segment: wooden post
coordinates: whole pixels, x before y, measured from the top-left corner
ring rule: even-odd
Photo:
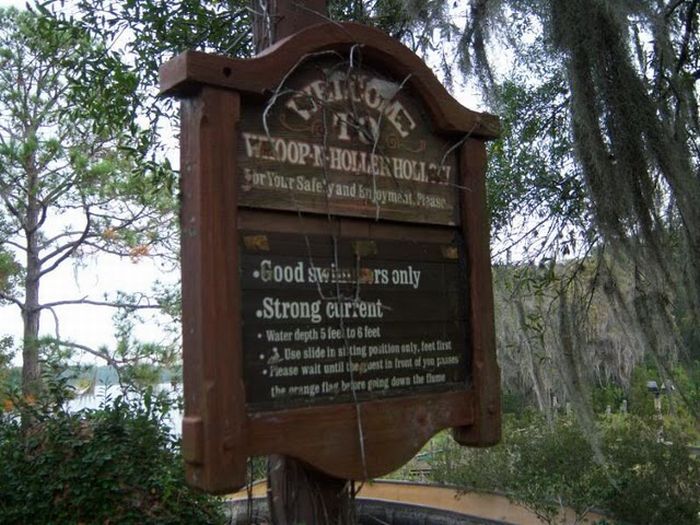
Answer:
[[[256,14],[253,26],[254,45],[257,53],[261,52],[266,48],[283,39],[311,25],[327,21],[328,13],[326,0],[267,0],[267,2],[260,2],[254,1],[252,8]],[[266,8],[260,13],[261,4]]]
[[[473,378],[475,388],[479,393],[478,402],[474,408],[479,424],[453,430],[453,437],[460,444],[470,446],[488,446],[498,443],[501,437],[501,409],[500,390],[488,386],[500,383],[500,373],[496,359],[492,281],[489,250],[489,230],[486,197],[486,146],[483,140],[471,138],[464,142],[460,150],[461,184],[467,190],[462,192],[462,219],[465,236],[472,240],[467,255],[468,260],[471,301],[470,323],[472,328]]]
[[[272,522],[277,525],[292,525],[300,523],[347,525],[354,523],[354,505],[351,495],[351,483],[347,480],[338,479],[327,475],[302,462],[290,457],[278,455],[268,456],[268,501]],[[327,9],[326,0],[268,0],[266,12],[259,16],[254,24],[254,36],[256,51],[261,52],[267,47],[309,26],[323,22],[327,19]]]
[[[228,204],[236,201],[236,182],[225,174],[235,172],[234,144],[240,106],[238,93],[213,87],[203,87],[196,96],[183,101],[181,114],[182,140],[181,153],[183,206],[181,212],[182,250],[182,272],[189,277],[183,280],[183,362],[188,371],[185,377],[185,412],[183,422],[183,453],[187,466],[187,477],[191,484],[216,492],[225,492],[232,485],[245,484],[245,457],[242,446],[242,429],[236,422],[243,420],[245,395],[241,384],[227,381],[226,373],[240,373],[241,359],[234,349],[240,346],[240,330],[231,329],[229,320],[240,318],[239,305],[234,299],[240,294],[238,280],[226,269],[238,266],[236,221],[237,208]],[[197,384],[216,385],[199,392]],[[231,415],[226,420],[216,416],[223,412]],[[231,153],[219,156],[218,148]],[[211,469],[202,468],[204,464],[216,466]]]
[[[350,525],[355,523],[354,501],[351,496],[351,482],[326,475],[300,461],[285,456],[273,455],[268,458],[268,501],[272,522],[277,525],[316,524]]]

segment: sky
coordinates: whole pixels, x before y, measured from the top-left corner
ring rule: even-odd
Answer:
[[[177,272],[167,271],[156,263],[145,258],[135,262],[128,258],[102,255],[87,258],[79,268],[68,261],[42,281],[40,296],[42,302],[70,299],[85,298],[104,301],[105,294],[112,295],[119,290],[127,292],[148,292],[156,280],[172,283],[179,281]],[[59,318],[59,334],[61,338],[96,348],[103,345],[113,347],[116,342],[113,336],[112,316],[114,312],[112,308],[76,305],[60,307],[57,311]],[[0,307],[0,336],[11,334],[19,344],[22,330],[21,316],[18,307],[12,306]],[[480,102],[476,89],[456,86],[457,92],[453,94],[457,100],[471,109],[478,109]],[[135,333],[142,340],[156,342],[164,337],[163,332],[153,322],[149,322]],[[43,312],[41,324],[41,335],[56,335],[56,323],[50,312]],[[0,0],[0,7],[12,6],[23,9],[27,3],[23,0]],[[177,147],[173,146],[172,163],[177,166]],[[17,355],[14,361],[18,366],[21,362],[21,356]],[[435,69],[435,64],[429,64]]]
[[[24,9],[26,5],[26,0],[0,0],[0,8],[12,7],[16,7],[18,9]]]

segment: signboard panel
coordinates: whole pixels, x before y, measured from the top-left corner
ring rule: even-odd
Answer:
[[[424,223],[455,225],[459,219],[456,185],[457,168],[454,141],[449,141],[436,135],[423,107],[401,80],[391,79],[365,67],[351,66],[349,62],[335,57],[316,60],[299,67],[278,87],[277,94],[268,100],[247,104],[242,110],[237,154],[238,158],[240,193],[239,203],[244,206]]]
[[[458,443],[482,446],[497,442],[500,435],[500,391],[495,349],[485,184],[486,141],[498,136],[498,119],[459,106],[416,55],[381,32],[358,25],[329,23],[302,31],[253,59],[240,60],[188,51],[161,68],[162,92],[182,96],[182,251],[184,395],[183,450],[189,483],[219,494],[240,487],[246,480],[246,459],[252,455],[281,454],[297,458],[334,477],[359,480],[385,474],[401,466],[439,430],[451,427]]]
[[[465,268],[459,264],[459,254],[463,249],[457,236],[452,243],[402,242],[396,240],[343,238],[335,241],[332,236],[250,232],[241,232],[241,273],[243,308],[244,373],[246,380],[246,400],[251,409],[264,410],[382,398],[400,395],[463,389],[466,385],[468,356],[465,331],[467,286]]]

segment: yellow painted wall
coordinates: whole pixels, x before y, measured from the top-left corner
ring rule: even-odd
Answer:
[[[498,520],[517,525],[540,525],[544,523],[533,513],[524,508],[512,503],[505,497],[500,495],[470,492],[463,493],[453,488],[415,483],[380,480],[363,484],[358,496],[360,498],[404,503],[425,506],[494,520]],[[265,497],[267,489],[265,482],[258,482],[252,488],[253,497]],[[589,513],[583,523],[591,524],[605,517],[595,513]],[[249,496],[246,490],[231,495],[230,499],[245,499]],[[573,523],[574,512],[568,509],[565,523]]]

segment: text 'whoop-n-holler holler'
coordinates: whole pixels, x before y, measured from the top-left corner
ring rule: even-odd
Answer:
[[[285,85],[287,94],[268,107],[253,108],[243,113],[238,151],[240,203],[247,206],[395,220],[414,222],[453,225],[458,221],[455,185],[456,159],[451,143],[435,136],[421,106],[404,93],[400,84],[366,72],[348,73],[330,65],[299,70]]]

